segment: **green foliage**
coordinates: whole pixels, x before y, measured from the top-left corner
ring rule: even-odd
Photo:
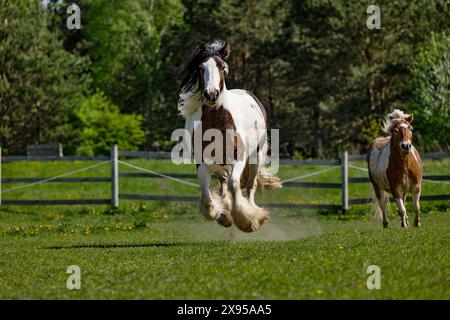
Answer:
[[[429,150],[433,150],[450,147],[450,123],[449,119],[450,115],[450,35],[447,33],[432,33],[428,41],[421,47],[413,65],[413,71],[415,76],[413,84],[413,95],[412,104],[410,110],[414,112],[415,120],[415,127],[421,139],[422,144]]]
[[[166,55],[161,52],[161,47],[174,30],[182,24],[183,8],[179,0],[136,1],[132,0],[117,1],[101,0],[87,0],[83,2],[85,9],[85,28],[81,32],[87,43],[87,52],[91,60],[95,62],[92,69],[92,74],[95,88],[106,93],[114,103],[120,106],[121,110],[130,113],[139,113],[144,117],[146,125],[149,129],[147,148],[151,147],[155,138],[160,140],[168,137],[173,129],[165,125],[169,119],[174,117],[176,108],[176,82],[171,86],[161,80],[166,77],[168,65],[170,65],[172,53]],[[164,100],[168,94],[173,95],[171,100],[172,108],[168,110]],[[168,87],[172,89],[171,93],[165,93]],[[164,129],[162,135],[157,131]],[[159,107],[161,103],[163,108]]]
[[[449,62],[445,36],[450,28],[450,5],[444,0],[416,1],[378,1],[382,13],[380,30],[368,30],[366,24],[368,2],[355,0],[348,1],[212,0],[178,0],[132,1],[80,0],[82,29],[69,31],[66,27],[67,8],[73,1],[49,0],[46,9],[40,1],[19,2],[0,0],[0,76],[0,140],[8,153],[22,153],[26,144],[52,141],[64,143],[65,154],[72,154],[80,147],[74,136],[74,111],[91,92],[100,91],[125,114],[141,114],[147,130],[145,142],[139,147],[148,150],[171,150],[171,130],[183,126],[183,118],[177,115],[179,76],[185,62],[199,42],[220,38],[231,44],[230,73],[226,78],[227,88],[244,88],[256,94],[268,109],[271,128],[280,128],[280,143],[282,156],[335,157],[344,149],[352,153],[365,152],[370,141],[379,131],[377,127],[386,113],[395,108],[407,109],[416,113],[416,144],[420,150],[449,149],[448,104],[448,78],[445,71]]]
[[[99,155],[106,155],[110,153],[111,145],[117,144],[121,150],[135,150],[145,141],[145,134],[142,128],[143,116],[128,114],[121,114],[118,107],[111,102],[103,93],[98,93],[85,100],[75,112],[77,120],[78,126],[75,139],[78,146],[76,153],[79,155],[86,155],[90,156]]]
[[[368,145],[369,145],[373,142],[375,138],[379,137],[382,133],[380,127],[382,122],[377,119],[371,118],[373,119],[369,119],[365,127],[364,126],[361,130],[360,140],[364,142]]]
[[[89,91],[91,80],[88,70],[89,63],[87,59],[63,50],[62,42],[58,40],[58,32],[52,32],[47,28],[48,14],[42,10],[38,1],[14,1],[0,0],[0,144],[11,154],[23,153],[26,145],[33,143],[60,142],[64,143],[70,139],[72,128],[70,117],[73,108],[81,103],[84,97]]]

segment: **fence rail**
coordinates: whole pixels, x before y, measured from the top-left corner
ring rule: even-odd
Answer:
[[[111,199],[73,199],[63,200],[59,199],[57,200],[3,200],[1,204],[4,205],[8,205],[12,206],[17,205],[23,206],[34,205],[43,205],[47,206],[60,205],[103,205],[111,203]]]
[[[65,183],[70,183],[91,182],[110,182],[112,178],[106,177],[87,177],[83,178],[56,178],[52,180],[52,182]],[[3,185],[4,184],[19,183],[29,183],[38,182],[44,179],[49,179],[47,178],[7,178],[2,180]]]
[[[0,149],[0,205],[14,206],[41,205],[109,205],[114,208],[119,207],[120,200],[194,202],[198,201],[198,196],[181,196],[159,195],[130,194],[120,193],[119,188],[119,178],[166,178],[194,186],[198,185],[188,182],[183,182],[182,179],[197,179],[196,174],[172,173],[159,173],[132,165],[118,160],[123,158],[170,159],[170,153],[119,151],[116,145],[111,148],[111,157],[42,157],[8,156],[2,158]],[[289,179],[283,182],[283,187],[296,188],[341,189],[341,203],[337,204],[298,203],[263,203],[264,207],[277,208],[318,209],[347,211],[350,205],[364,204],[369,203],[372,199],[361,198],[349,199],[349,184],[370,182],[368,177],[349,177],[349,168],[364,169],[349,165],[350,161],[366,160],[364,155],[349,155],[345,151],[340,159],[330,160],[280,160],[280,165],[298,165],[337,166],[341,171],[341,181],[333,183],[311,182],[300,182],[296,180],[313,176],[334,169],[332,168],[323,170],[302,176]],[[14,161],[102,161],[111,164],[111,172],[109,177],[66,177],[70,172],[61,176],[41,178],[8,178],[2,179],[2,162],[11,162]],[[111,183],[111,197],[107,199],[50,199],[42,200],[38,199],[8,200],[2,200],[1,194],[9,190],[2,190],[2,185],[22,183],[32,185],[45,182],[50,183]],[[421,195],[421,201],[450,200],[450,195]],[[450,181],[450,175],[428,175],[423,178],[428,181],[443,182]],[[423,159],[433,159],[450,158],[450,153],[439,152],[437,153],[422,154]],[[119,163],[120,163],[145,172],[119,172]],[[72,171],[76,173],[84,169]]]

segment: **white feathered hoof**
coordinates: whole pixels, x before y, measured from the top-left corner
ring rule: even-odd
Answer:
[[[218,224],[219,224],[224,227],[229,227],[233,225],[233,218],[231,214],[232,208],[233,206],[231,194],[228,192],[223,195],[222,196],[222,202],[224,209],[224,213],[223,211],[217,220]]]
[[[199,206],[200,210],[207,220],[215,220],[219,219],[220,215],[224,212],[224,208],[221,199],[216,193],[212,194],[212,200],[206,199],[208,198],[203,197],[200,199]]]
[[[269,218],[268,212],[264,209],[256,206],[252,206],[247,202],[241,201],[241,203],[237,204],[234,209],[232,214],[234,223],[238,229],[244,232],[249,233],[257,231]]]
[[[231,213],[231,212],[233,208],[233,203],[231,194],[228,192],[227,192],[223,195],[222,196],[222,201],[224,208],[227,213]]]

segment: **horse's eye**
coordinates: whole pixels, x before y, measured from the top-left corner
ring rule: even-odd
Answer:
[[[395,134],[396,132],[396,135],[399,131],[399,128],[398,130],[397,128],[393,130]]]

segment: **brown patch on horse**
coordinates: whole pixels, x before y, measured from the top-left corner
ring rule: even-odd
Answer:
[[[214,56],[213,59],[214,59],[219,70],[220,76],[220,81],[219,85],[220,89],[220,93],[223,90],[225,81],[224,77],[224,73],[225,63],[220,57],[216,56]]]
[[[229,111],[222,106],[218,107],[213,107],[206,105],[202,105],[202,136],[209,129],[215,129],[219,130],[222,134],[223,138],[223,154],[221,160],[223,165],[227,163],[226,154],[226,148],[227,144],[226,140],[226,130],[233,130],[234,135],[232,139],[233,143],[234,158],[236,159],[238,155],[238,149],[240,145],[239,137],[235,134],[236,128],[234,121]],[[202,156],[205,148],[214,141],[202,141]],[[211,153],[212,156],[215,157],[215,149]]]
[[[405,169],[404,160],[399,152],[392,143],[390,147],[389,164],[387,170],[387,175],[391,191],[396,198],[400,197],[401,195],[398,188],[403,182],[405,177]]]
[[[390,146],[389,164],[387,170],[387,174],[392,194],[397,198],[401,196],[399,188],[406,180],[406,178],[410,179],[410,188],[419,184],[420,184],[422,177],[422,162],[419,154],[414,148],[407,154],[403,153],[400,147],[401,141],[405,139],[411,141],[412,139],[411,125],[406,121],[399,121],[392,127],[392,136]],[[418,191],[405,190],[414,193]]]

